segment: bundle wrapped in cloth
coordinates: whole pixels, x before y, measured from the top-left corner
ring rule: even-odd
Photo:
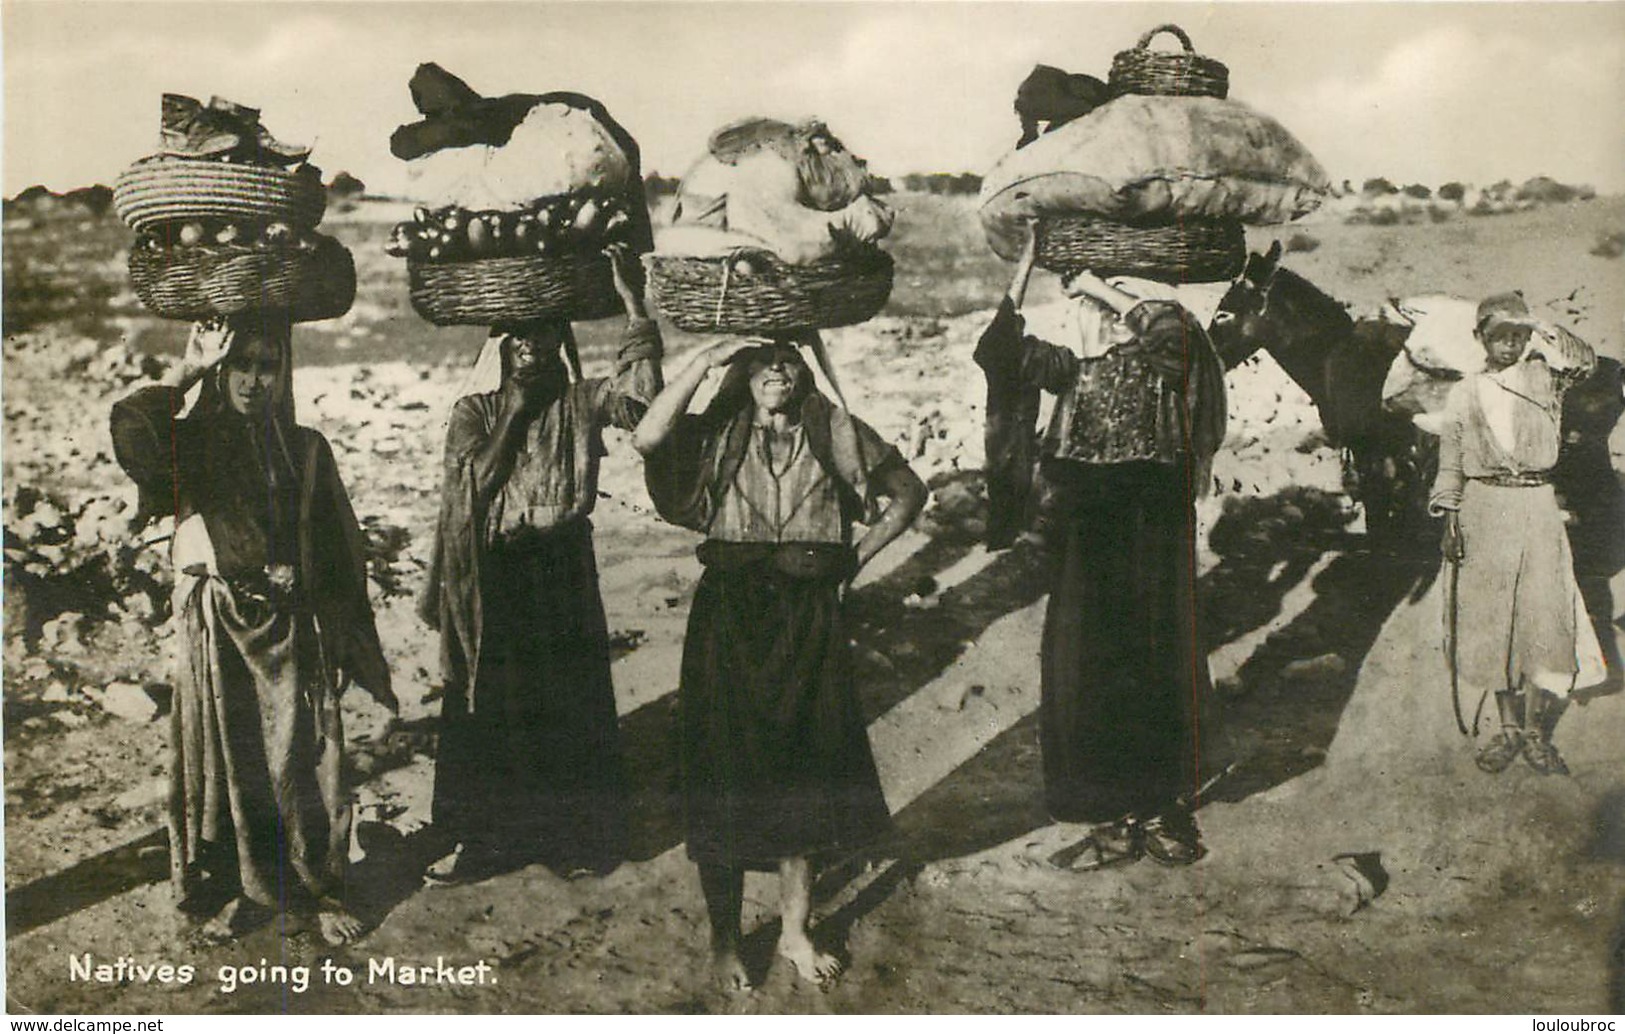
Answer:
[[[669,226],[660,235],[650,266],[652,298],[662,314],[684,330],[735,333],[778,333],[862,322],[877,313],[890,295],[893,263],[877,244],[892,228],[891,209],[870,195],[866,166],[818,121],[793,124],[756,117],[724,126],[711,135],[707,152],[682,180]]]
[[[341,316],[353,302],[356,284],[353,256],[333,238],[314,232],[326,208],[320,170],[308,162],[309,148],[280,142],[261,125],[259,111],[216,97],[205,105],[191,97],[167,93],[162,98],[160,144],[156,153],[135,163],[118,177],[114,189],[114,208],[137,233],[129,255],[129,271],[138,297],[154,313],[172,319],[199,320],[254,311],[284,312],[296,322]]]
[[[407,161],[412,192],[421,203],[411,221],[397,225],[388,246],[390,253],[407,259],[412,303],[421,316],[437,324],[489,324],[549,317],[592,319],[612,315],[622,307],[604,248],[620,244],[641,255],[652,247],[652,232],[644,200],[637,142],[593,98],[566,91],[485,98],[435,64],[423,64],[409,85],[423,120],[397,129],[390,140],[393,154]]]
[[[1277,121],[1227,97],[1228,80],[1209,68],[1206,75],[1124,76],[1115,68],[1109,99],[1083,114],[1052,122],[1049,131],[1004,156],[984,178],[979,204],[984,231],[994,252],[1011,261],[1019,255],[1028,222],[1038,223],[1038,263],[1064,275],[1087,267],[1098,275],[1133,275],[1162,280],[1193,282],[1233,278],[1246,258],[1242,225],[1286,222],[1316,209],[1329,184],[1324,170],[1302,144]],[[1181,69],[1200,56],[1185,55],[1175,63]],[[1143,55],[1130,64],[1137,68],[1148,61]]]

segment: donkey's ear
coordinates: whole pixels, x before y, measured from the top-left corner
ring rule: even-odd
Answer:
[[[1273,272],[1273,267],[1277,264],[1283,252],[1283,248],[1279,239],[1275,239],[1264,256],[1264,262]]]

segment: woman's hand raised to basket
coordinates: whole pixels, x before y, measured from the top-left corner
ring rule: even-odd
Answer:
[[[632,284],[642,284],[642,277],[633,273],[632,266],[637,260],[632,254],[629,246],[623,243],[617,243],[604,248],[603,253],[609,259],[615,288],[622,301],[629,318],[636,319],[648,319],[642,291]]]
[[[224,318],[216,317],[193,324],[181,360],[165,374],[164,382],[186,390],[228,354],[236,335]]]

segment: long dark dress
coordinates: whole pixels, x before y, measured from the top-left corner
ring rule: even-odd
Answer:
[[[487,505],[477,499],[472,459],[496,428],[500,406],[497,392],[463,397],[454,406],[447,438],[442,509],[425,615],[441,632],[444,687],[432,810],[435,827],[468,847],[557,866],[607,869],[624,857],[628,790],[618,736],[607,628],[598,582],[590,521],[606,424],[631,429],[659,387],[659,336],[651,321],[631,321],[614,377],[583,380],[565,387],[531,422],[507,480]]]
[[[865,425],[814,395],[805,404],[791,468],[776,478],[764,472],[759,429],[751,427],[749,414],[686,416],[646,465],[652,499],[665,519],[709,534],[698,553],[705,569],[693,601],[684,648],[680,689],[682,791],[688,855],[699,864],[771,870],[783,859],[855,851],[889,832],[891,825],[852,677],[851,650],[839,596],[840,585],[856,569],[849,524],[875,510],[868,486],[874,473],[903,459]],[[776,480],[785,492],[775,501],[764,488]]]
[[[172,879],[183,902],[200,893],[236,894],[277,910],[315,909],[341,903],[350,833],[350,800],[342,779],[341,671],[381,697],[390,683],[367,598],[360,534],[324,438],[283,418],[286,440],[253,434],[247,421],[225,407],[211,383],[190,415],[177,421],[183,395],[170,387],[145,388],[113,406],[112,429],[117,459],[140,488],[146,516],[174,514],[174,616],[181,646],[170,725],[169,825]]]
[[[1088,359],[1024,334],[1022,319],[1007,299],[980,341],[976,358],[988,376],[990,434],[1032,435],[1009,416],[1032,412],[1030,396],[1040,388],[1061,396],[1042,447],[1046,534],[1057,555],[1042,644],[1041,732],[1046,805],[1054,818],[1064,821],[1105,821],[1127,813],[1154,814],[1198,785],[1197,714],[1209,681],[1195,616],[1195,487],[1222,434],[1224,418],[1222,370],[1201,326],[1175,303],[1143,301],[1122,318],[1131,338],[1106,357]],[[1083,392],[1116,393],[1109,378],[1138,377],[1154,402],[1144,412],[1133,402],[1101,406]],[[989,458],[1031,455],[1008,439],[990,444]],[[1020,484],[1023,471],[1006,469],[1003,484]],[[1113,425],[1119,413],[1136,426]]]

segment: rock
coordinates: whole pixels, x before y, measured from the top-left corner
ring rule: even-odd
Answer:
[[[100,705],[106,712],[132,722],[143,723],[152,721],[159,713],[159,706],[141,685],[124,681],[115,681],[107,685],[101,694]]]
[[[1335,677],[1343,674],[1347,669],[1347,662],[1337,653],[1327,653],[1312,658],[1290,662],[1282,668],[1281,674],[1284,679],[1296,680]]]

